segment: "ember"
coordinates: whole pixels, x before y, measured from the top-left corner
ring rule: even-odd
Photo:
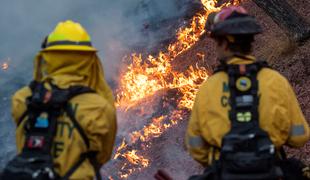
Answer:
[[[3,62],[1,66],[2,70],[8,70],[9,66],[9,64],[5,62],[4,64]]]

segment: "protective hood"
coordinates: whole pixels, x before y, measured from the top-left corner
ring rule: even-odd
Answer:
[[[96,91],[99,95],[106,99],[114,107],[114,98],[111,90],[106,82],[104,78],[104,74],[102,65],[99,58],[95,52],[79,51],[40,51],[35,58],[34,77],[35,80],[41,82],[50,82],[56,85],[60,88],[67,88],[74,85],[81,85],[89,87]]]

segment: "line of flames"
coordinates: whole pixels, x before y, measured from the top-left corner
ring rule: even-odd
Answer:
[[[195,67],[191,66],[189,68],[185,73],[178,72],[173,70],[171,63],[176,57],[191,48],[199,39],[201,35],[205,32],[204,28],[208,15],[212,12],[217,11],[224,6],[232,5],[228,2],[220,7],[215,7],[218,0],[201,0],[202,4],[204,5],[205,11],[194,16],[189,27],[179,29],[177,32],[177,41],[169,45],[166,52],[160,52],[156,58],[150,55],[147,59],[143,59],[141,54],[137,54],[135,53],[130,56],[132,62],[128,67],[126,72],[121,76],[120,83],[120,88],[117,92],[117,106],[127,108],[134,105],[137,102],[142,99],[152,95],[158,91],[164,89],[173,89],[177,88],[183,95],[181,99],[178,103],[179,110],[175,110],[169,117],[165,116],[161,116],[153,119],[151,124],[144,126],[142,130],[135,131],[130,134],[131,139],[129,143],[143,142],[147,142],[153,138],[159,137],[165,130],[175,126],[182,117],[182,108],[191,109],[193,105],[195,96],[201,83],[208,78],[208,73],[206,69],[197,65]],[[125,150],[128,146],[124,139],[122,143],[117,149],[113,159],[117,159],[121,157],[128,160],[124,163],[119,174],[120,178],[127,178],[131,174],[149,166],[150,160],[137,153],[137,150]],[[134,168],[130,165],[138,165],[138,167]],[[204,53],[198,55],[204,57]],[[167,124],[167,119],[169,120]]]

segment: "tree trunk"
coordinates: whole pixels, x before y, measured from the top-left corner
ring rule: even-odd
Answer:
[[[286,0],[252,0],[270,16],[276,24],[280,26],[292,40],[298,43],[301,43],[307,41],[310,37],[310,25],[299,15],[297,11],[292,8]]]

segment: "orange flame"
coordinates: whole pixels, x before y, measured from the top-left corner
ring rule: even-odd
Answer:
[[[189,27],[179,29],[177,32],[177,41],[169,45],[166,51],[162,51],[155,57],[150,55],[145,59],[143,59],[142,55],[134,53],[129,57],[132,63],[128,66],[127,71],[122,74],[120,81],[120,87],[117,92],[117,106],[127,108],[136,104],[138,101],[154,94],[158,91],[164,89],[178,89],[183,95],[178,103],[179,110],[175,110],[168,116],[161,116],[153,119],[151,123],[140,130],[135,131],[130,134],[130,143],[147,142],[153,138],[159,137],[166,130],[178,124],[178,121],[183,119],[184,108],[187,109],[191,109],[193,105],[196,94],[201,83],[207,79],[209,74],[206,68],[198,66],[190,66],[188,70],[183,73],[173,70],[171,62],[179,55],[191,48],[199,39],[205,31],[204,28],[208,15],[212,12],[220,10],[222,7],[230,5],[230,3],[226,3],[220,7],[215,7],[218,0],[201,0],[205,10],[204,12],[196,15],[192,20]],[[127,144],[124,139],[122,143],[117,149],[114,158],[115,159],[122,157],[128,159],[119,172],[119,176],[122,178],[127,178],[134,172],[140,171],[144,168],[149,166],[150,161],[146,158],[137,154],[137,150],[127,150]],[[205,59],[205,55],[200,53],[196,55],[203,60]],[[134,165],[138,167],[132,167],[131,165]]]
[[[166,116],[162,116],[153,119],[153,123],[149,125],[144,127],[141,131],[136,131],[132,133],[131,134],[131,143],[135,143],[138,141],[142,142],[146,142],[152,139],[153,138],[159,137],[164,131],[165,130],[174,126],[178,124],[178,121],[183,119],[182,116],[182,110],[174,110],[169,117],[170,120],[168,122],[164,123],[165,120],[168,120]],[[122,178],[126,178],[131,174],[137,171],[139,171],[149,166],[149,164],[150,160],[140,155],[137,155],[137,150],[127,150],[124,152],[120,152],[126,149],[128,145],[127,144],[123,138],[123,140],[121,144],[117,149],[113,159],[117,159],[121,157],[125,158],[128,162],[124,163],[118,175]],[[147,148],[150,146],[146,145],[145,147]],[[134,165],[135,167],[131,166]]]
[[[126,158],[129,163],[134,165],[138,165],[140,167],[136,168],[128,168],[128,164],[126,163],[124,163],[120,170],[124,172],[119,172],[120,177],[122,178],[126,178],[131,174],[134,172],[139,171],[143,168],[145,168],[149,166],[149,159],[142,157],[144,156],[138,155],[137,154],[137,150],[130,150],[132,151],[128,151],[121,155],[122,157]]]
[[[125,144],[125,140],[124,138],[121,144],[117,149],[113,159],[115,160],[116,159],[120,156],[121,156],[121,152],[120,154],[121,150],[122,150],[126,148],[127,146],[126,142]]]
[[[131,142],[134,143],[138,140],[144,141],[148,141],[151,138],[158,137],[162,134],[163,130],[163,126],[162,122],[165,118],[165,116],[162,116],[158,118],[154,118],[152,123],[150,125],[146,126],[140,131],[135,131],[130,135],[131,137]]]
[[[1,66],[2,70],[8,70],[9,66],[9,65],[6,61],[4,64],[3,62]]]
[[[179,88],[186,85],[190,84],[194,80],[187,77],[192,76],[187,76],[182,73],[177,72],[172,70],[171,61],[177,57],[177,56],[190,48],[194,44],[198,41],[200,36],[204,33],[204,25],[206,21],[206,17],[200,14],[199,14],[193,18],[190,28],[186,28],[178,30],[177,37],[178,41],[170,45],[167,52],[160,52],[157,57],[150,56],[145,60],[142,59],[142,55],[132,54],[131,59],[132,63],[128,68],[126,73],[122,77],[120,81],[120,89],[118,90],[117,101],[117,106],[129,106],[133,104],[137,101],[146,97],[154,94],[156,91],[167,88],[171,89],[175,88]],[[199,73],[199,76],[206,78],[208,73],[202,68],[197,66],[195,70],[192,66],[188,74],[194,74]],[[200,74],[205,73],[204,76]]]
[[[191,86],[192,88],[198,88],[198,86],[193,86],[193,81],[197,81],[197,79],[191,79],[198,76],[204,80],[209,76],[205,68],[196,66],[195,68],[191,67],[186,75],[172,70],[171,62],[179,55],[191,48],[199,39],[201,35],[205,32],[204,28],[208,15],[212,12],[220,10],[224,6],[228,6],[230,3],[222,5],[222,7],[215,7],[217,0],[202,0],[202,3],[206,11],[201,14],[200,13],[193,17],[189,27],[179,29],[177,32],[177,41],[169,45],[166,52],[159,52],[158,57],[149,56],[145,59],[143,59],[141,54],[134,53],[129,57],[132,63],[128,67],[126,72],[121,76],[120,83],[120,87],[117,93],[117,106],[122,106],[126,107],[135,104],[135,102],[148,96],[153,95],[156,91],[167,88],[181,88],[184,86]],[[189,103],[185,107],[190,109],[193,103]],[[195,95],[186,96],[189,97],[194,97]],[[190,99],[188,100],[192,101],[195,99]],[[188,89],[187,87],[182,89]],[[197,92],[194,89],[193,92]]]
[[[121,156],[125,157],[130,163],[137,165],[142,165],[142,167],[147,167],[149,163],[149,160],[145,158],[142,157],[144,156],[140,156],[136,154],[137,152],[137,150],[134,150],[127,152]]]

